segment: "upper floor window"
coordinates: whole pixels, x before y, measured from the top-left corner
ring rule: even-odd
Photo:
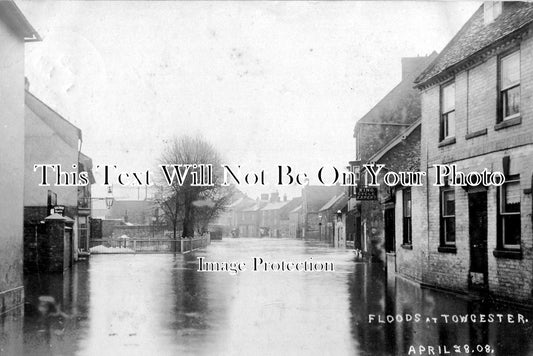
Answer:
[[[494,21],[502,12],[502,2],[498,1],[485,1],[483,5],[484,7],[484,24],[488,24]]]
[[[445,139],[450,138],[455,136],[455,84],[456,83],[452,82],[441,87],[441,111],[440,134],[440,139],[441,141]]]
[[[412,208],[411,193],[411,189],[406,187],[403,191],[403,245],[412,245],[412,229],[411,212]]]
[[[513,53],[501,58],[500,63],[500,121],[510,119],[520,115],[520,51],[515,51]]]
[[[499,227],[498,229],[499,245],[504,248],[513,249],[520,249],[521,233],[521,203],[520,180],[520,175],[512,175],[507,178],[505,184],[499,188],[500,195],[499,198],[499,212],[498,217]]]

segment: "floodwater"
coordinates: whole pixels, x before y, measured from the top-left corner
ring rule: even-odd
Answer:
[[[239,239],[215,241],[205,249],[182,255],[93,255],[88,262],[79,262],[68,274],[32,276],[26,280],[26,304],[24,317],[14,314],[0,318],[0,355],[7,355],[234,355],[428,355],[429,346],[434,347],[434,354],[486,354],[499,355],[533,355],[532,314],[509,307],[490,307],[458,298],[452,295],[421,288],[401,278],[387,278],[382,265],[360,262],[352,251],[335,249],[315,242],[279,239]],[[336,272],[253,272],[252,257],[260,257],[265,261],[332,261]],[[212,262],[246,262],[247,270],[234,275],[224,272],[198,272],[198,256]],[[54,296],[63,314],[43,317],[38,308],[38,296]],[[452,322],[452,315],[504,315],[505,322]],[[510,312],[516,321],[509,325],[507,317]],[[518,323],[518,313],[523,315],[524,323]],[[443,314],[449,314],[449,322],[445,324]],[[482,347],[484,352],[471,352]],[[462,347],[458,353],[454,346]]]

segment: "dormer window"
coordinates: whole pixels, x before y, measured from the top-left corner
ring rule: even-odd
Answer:
[[[486,25],[494,21],[502,12],[502,2],[500,1],[485,1],[483,7],[484,5],[484,24]]]

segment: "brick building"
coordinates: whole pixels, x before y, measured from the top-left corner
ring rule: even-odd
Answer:
[[[2,101],[0,108],[0,127],[2,127],[2,140],[0,140],[0,170],[6,179],[0,186],[0,224],[2,228],[0,234],[0,270],[2,274],[0,281],[0,315],[21,306],[24,300],[23,275],[23,207],[24,181],[24,53],[26,42],[39,41],[40,37],[13,1],[0,1],[0,97]],[[9,345],[9,334],[7,339]]]
[[[420,119],[409,126],[370,158],[369,162],[378,165],[384,165],[378,176],[379,185],[378,190],[378,200],[374,202],[363,202],[364,206],[371,206],[373,215],[362,214],[371,217],[373,222],[372,228],[368,233],[368,242],[372,249],[372,256],[381,261],[386,261],[388,272],[396,271],[397,257],[400,264],[405,257],[403,252],[412,248],[412,226],[410,214],[403,214],[403,208],[410,208],[410,204],[405,206],[402,197],[408,197],[416,187],[404,190],[401,185],[391,186],[384,183],[383,179],[385,174],[389,172],[412,172],[419,171],[420,161],[421,121]]]
[[[489,292],[492,296],[531,304],[533,288],[532,189],[533,155],[533,4],[524,2],[487,2],[479,8],[434,61],[416,80],[422,99],[422,136],[421,169],[428,172],[428,182],[420,189],[413,189],[409,195],[397,194],[397,215],[401,214],[402,199],[409,196],[412,202],[413,238],[411,250],[404,249],[397,263],[398,272],[430,285],[465,293]],[[485,170],[503,172],[507,182],[502,186],[434,186],[435,174],[434,164],[456,164],[458,170],[466,173]]]
[[[301,224],[302,237],[306,239],[324,239],[323,223],[319,212],[324,205],[333,198],[337,196],[342,192],[344,188],[339,186],[323,186],[307,185],[302,190],[302,207],[300,220]]]
[[[24,162],[25,166],[24,173],[24,254],[25,270],[30,271],[42,269],[35,265],[45,251],[39,251],[39,246],[44,246],[39,242],[35,242],[35,236],[39,235],[44,240],[50,240],[47,236],[43,223],[46,217],[50,216],[54,207],[60,206],[63,210],[62,214],[67,218],[67,227],[69,236],[68,253],[72,255],[72,260],[77,260],[79,248],[88,251],[89,245],[89,222],[91,210],[91,194],[90,185],[95,182],[92,173],[92,160],[80,151],[82,136],[82,131],[28,91],[30,84],[26,83],[27,89],[25,95],[25,129],[24,142],[25,149]],[[42,174],[40,169],[35,170],[34,166],[39,164],[60,164],[62,172],[58,183],[56,176],[60,173],[58,169],[47,169],[49,186],[41,186]],[[73,180],[72,171],[78,174],[83,171],[88,173],[88,186],[77,186],[78,182]],[[52,254],[64,255],[64,250],[47,251]]]
[[[402,58],[401,64],[402,74],[401,82],[376,104],[370,111],[357,121],[354,130],[354,136],[356,144],[356,160],[360,165],[372,163],[381,163],[377,161],[391,149],[396,150],[407,145],[397,146],[398,141],[403,142],[402,137],[407,131],[416,128],[415,124],[420,117],[420,96],[418,90],[414,88],[413,81],[436,56],[433,52],[430,56]],[[348,244],[354,248],[361,250],[371,256],[373,260],[385,262],[385,209],[389,209],[386,214],[392,214],[392,221],[394,221],[394,199],[389,199],[390,192],[380,192],[377,200],[363,201],[357,201],[353,195],[348,204],[348,211],[346,215],[346,231]],[[415,154],[417,160],[419,156],[419,142],[410,142],[415,138],[420,136],[413,135],[410,139],[407,149],[402,149],[402,154],[407,156]],[[412,163],[408,160],[393,162],[394,167],[387,167],[395,170],[405,170]],[[389,241],[394,239],[394,230],[389,228]],[[394,249],[389,249],[392,254]],[[395,145],[390,146],[393,141]]]
[[[321,238],[336,247],[346,247],[346,238],[344,226],[345,222],[342,211],[347,206],[347,188],[346,190],[333,197],[320,208],[319,209],[319,218],[322,226],[321,233],[322,234]]]

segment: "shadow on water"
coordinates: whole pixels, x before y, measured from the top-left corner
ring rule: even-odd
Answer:
[[[83,338],[86,330],[90,293],[89,289],[90,277],[87,264],[77,264],[70,270],[64,273],[46,274],[34,274],[25,276],[25,296],[24,315],[22,331],[23,345],[21,355],[73,355],[79,348],[78,341]]]
[[[362,355],[429,355],[428,347],[433,345],[436,355],[445,354],[447,350],[454,354],[454,345],[461,347],[461,354],[465,354],[465,344],[470,353],[478,355],[506,355],[527,356],[533,354],[532,326],[533,315],[530,311],[507,305],[499,305],[467,299],[448,293],[422,288],[417,284],[399,277],[388,277],[382,264],[356,264],[348,280],[353,337],[358,343]],[[465,321],[453,322],[453,316],[476,315],[476,322],[469,319]],[[480,315],[485,315],[487,321],[489,315],[494,315],[495,322],[480,322]],[[524,316],[526,323],[518,323],[518,313]],[[507,314],[512,314],[514,323],[507,323]],[[503,315],[503,322],[498,322],[498,313]],[[490,352],[486,352],[486,345],[490,345]],[[369,315],[373,315],[373,321],[369,322]],[[406,321],[409,315],[414,318],[410,321]],[[421,352],[420,346],[425,347],[426,351]],[[418,313],[420,322],[416,317]],[[431,318],[437,318],[436,322]]]

